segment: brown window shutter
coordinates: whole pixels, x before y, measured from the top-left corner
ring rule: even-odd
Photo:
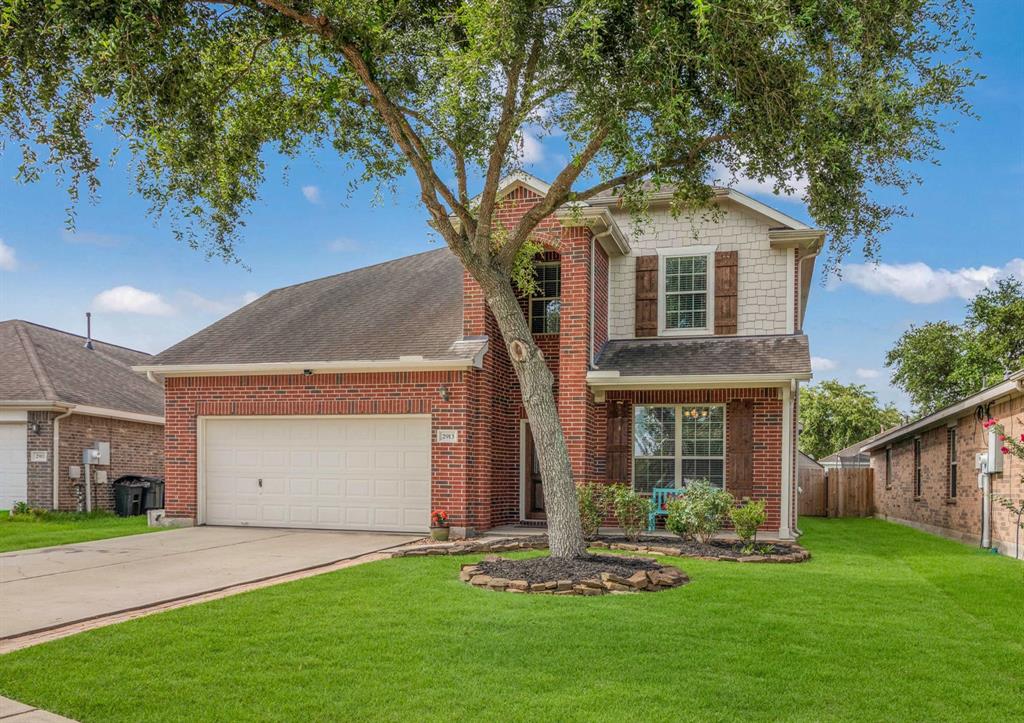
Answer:
[[[737,335],[738,295],[738,251],[715,252],[715,281],[714,286],[715,302],[714,334],[719,335]]]
[[[629,433],[630,415],[629,402],[623,401],[608,400],[607,406],[606,478],[611,482],[626,482],[629,478],[630,455]]]
[[[658,279],[659,257],[654,255],[636,257],[635,323],[635,337],[652,337],[658,335]]]
[[[753,496],[753,451],[754,445],[753,400],[748,399],[730,400],[726,408],[727,426],[726,472],[726,489],[738,500]]]

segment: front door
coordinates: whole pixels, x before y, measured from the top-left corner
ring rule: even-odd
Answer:
[[[530,428],[529,423],[523,424],[524,434],[523,458],[521,462],[524,473],[524,509],[526,519],[546,519],[544,500],[543,485],[540,469],[539,459]]]

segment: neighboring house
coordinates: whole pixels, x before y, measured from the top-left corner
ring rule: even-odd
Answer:
[[[1016,522],[999,504],[986,497],[979,485],[979,471],[976,467],[976,455],[988,450],[990,433],[983,429],[982,423],[989,417],[999,418],[1009,434],[1018,439],[1024,431],[1024,370],[1020,370],[1002,382],[935,413],[877,436],[864,444],[863,451],[870,454],[874,477],[874,500],[878,516],[937,534],[976,544],[983,540],[985,516],[991,515],[990,544],[1006,554],[1015,555]],[[1013,455],[1001,455],[998,444],[993,444],[994,454],[1002,458],[1003,471],[989,477],[992,495],[1012,498],[1019,504],[1024,495],[1021,479],[1024,467]]]
[[[822,464],[809,455],[798,450],[798,470],[810,469],[813,470],[823,470],[824,468]]]
[[[861,451],[862,447],[870,441],[870,438],[856,443],[839,451],[821,458],[819,462],[825,469],[852,468],[865,468],[870,466],[870,455]]]
[[[34,507],[68,510],[81,509],[85,502],[83,451],[99,442],[109,443],[109,464],[92,465],[91,500],[95,509],[113,509],[113,491],[109,483],[123,474],[163,475],[163,396],[161,387],[132,371],[132,366],[145,363],[151,358],[148,354],[93,340],[87,349],[87,338],[24,321],[12,320],[0,324],[0,509],[8,509],[16,502],[26,502]],[[78,468],[78,478],[72,478],[73,468]]]
[[[165,382],[167,423],[167,515],[191,523],[425,531],[431,509],[445,509],[460,532],[545,518],[543,487],[517,382],[502,339],[479,288],[445,248],[271,292],[136,368]],[[811,378],[808,343],[801,330],[814,264],[824,234],[735,191],[719,190],[714,218],[673,216],[667,193],[654,196],[648,222],[638,229],[610,193],[545,220],[541,230],[558,240],[537,261],[540,291],[521,303],[556,380],[556,396],[575,479],[624,482],[643,492],[704,477],[739,496],[767,500],[767,534],[790,539],[795,529],[796,407],[798,382]],[[509,224],[536,202],[548,185],[519,173],[503,181],[499,219]]]

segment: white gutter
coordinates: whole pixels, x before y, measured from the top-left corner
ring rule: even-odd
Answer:
[[[53,419],[52,438],[52,510],[59,510],[59,472],[60,468],[59,451],[59,436],[60,420],[72,415],[73,409],[68,409],[67,411]]]
[[[587,385],[597,390],[632,389],[680,389],[712,386],[725,387],[778,386],[784,385],[788,387],[793,381],[810,380],[811,374],[723,374],[701,375],[646,375],[622,376],[616,371],[591,371],[586,376]]]
[[[147,414],[82,405],[75,405],[72,411],[76,414],[101,417],[152,424],[165,424],[165,416],[151,415]]]
[[[462,370],[480,366],[482,354],[477,354],[471,359],[444,360],[434,359],[425,359],[421,356],[400,357],[396,359],[384,360],[321,361],[291,362],[212,364],[142,365],[133,366],[132,370],[158,380],[169,377],[277,374],[300,374],[308,370],[315,373],[357,372]]]

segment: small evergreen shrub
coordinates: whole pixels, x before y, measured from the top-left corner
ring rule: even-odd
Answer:
[[[710,543],[721,529],[728,514],[734,503],[734,498],[730,493],[712,486],[704,479],[688,484],[685,495],[681,498],[688,509],[687,513],[692,519],[692,533],[704,544]]]
[[[692,540],[696,526],[691,507],[685,498],[685,494],[680,494],[668,500],[666,504],[666,512],[665,529],[685,540]]]
[[[618,484],[610,487],[608,491],[614,513],[618,523],[627,539],[635,542],[646,527],[652,503],[650,499],[641,495],[625,484]]]
[[[606,498],[608,490],[608,485],[596,482],[580,483],[577,487],[577,496],[581,520],[585,539],[592,540],[598,536],[600,526],[606,515],[608,505]]]
[[[730,508],[729,513],[737,535],[743,543],[743,552],[749,554],[755,550],[757,529],[766,520],[766,505],[764,500],[749,501],[742,506]]]

